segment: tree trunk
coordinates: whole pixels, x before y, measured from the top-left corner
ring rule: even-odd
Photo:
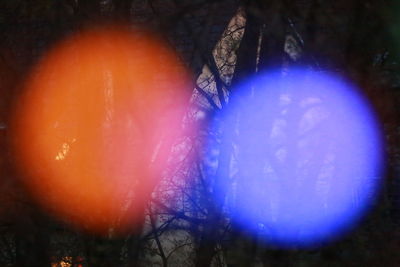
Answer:
[[[86,250],[88,266],[109,267],[117,267],[122,265],[122,258],[121,260],[122,249],[124,245],[124,239],[102,237],[88,236],[85,241]]]

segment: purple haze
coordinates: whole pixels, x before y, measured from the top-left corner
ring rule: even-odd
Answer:
[[[368,103],[356,89],[347,81],[333,74],[297,69],[287,73],[277,72],[264,73],[247,81],[233,91],[228,105],[217,117],[214,129],[220,128],[218,145],[209,145],[208,151],[219,150],[219,165],[228,160],[223,155],[229,155],[231,162],[229,166],[229,174],[220,171],[216,173],[216,189],[214,193],[217,203],[225,205],[228,214],[233,222],[247,232],[260,238],[270,244],[284,248],[297,247],[313,247],[337,239],[357,224],[376,198],[381,180],[381,170],[383,163],[381,135],[378,122]]]

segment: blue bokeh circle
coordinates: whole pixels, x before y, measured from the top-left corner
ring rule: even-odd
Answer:
[[[336,74],[302,69],[298,68],[287,72],[277,71],[261,73],[232,89],[228,105],[218,113],[212,123],[212,133],[207,148],[207,159],[213,158],[218,161],[211,175],[215,178],[213,195],[215,201],[234,223],[245,231],[273,245],[284,248],[317,246],[337,239],[355,227],[376,200],[382,179],[381,174],[383,166],[383,143],[379,123],[370,105],[357,88],[348,81]]]

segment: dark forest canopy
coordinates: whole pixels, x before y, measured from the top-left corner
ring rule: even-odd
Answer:
[[[400,9],[394,1],[376,0],[256,0],[249,1],[229,0],[212,1],[198,0],[1,0],[0,8],[0,266],[267,266],[379,266],[397,266],[399,261],[400,221],[400,184],[399,179],[400,141],[400,84],[399,67],[400,37],[398,13]],[[188,88],[191,98],[190,107],[182,123],[196,126],[196,134],[187,134],[173,150],[172,158],[180,160],[178,165],[166,169],[163,181],[152,192],[153,197],[146,205],[145,215],[140,226],[122,236],[110,234],[103,236],[90,234],[45,212],[21,183],[22,166],[16,164],[11,146],[11,112],[32,69],[59,42],[79,31],[113,23],[128,25],[154,32],[169,47],[175,51],[183,65],[192,73],[194,88]],[[381,191],[371,210],[351,233],[331,244],[310,249],[291,248],[284,250],[260,240],[235,226],[227,216],[227,208],[218,206],[212,200],[219,175],[232,176],[231,161],[235,154],[234,149],[221,149],[210,159],[204,149],[205,142],[211,139],[221,145],[221,132],[213,127],[218,124],[218,115],[229,107],[231,97],[238,86],[255,74],[273,70],[285,71],[302,67],[318,72],[332,72],[347,79],[360,88],[377,114],[384,137],[386,164]],[[175,192],[175,197],[171,198],[170,191]]]

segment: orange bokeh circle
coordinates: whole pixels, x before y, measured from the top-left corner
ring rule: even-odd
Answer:
[[[166,166],[171,146],[182,130],[182,118],[188,102],[191,85],[190,77],[174,52],[152,35],[146,32],[118,27],[103,27],[80,32],[55,46],[36,66],[26,81],[23,92],[18,99],[12,120],[13,149],[23,175],[23,181],[34,197],[47,211],[76,226],[97,233],[104,233],[112,229],[119,231],[132,229],[143,221],[143,211]]]

